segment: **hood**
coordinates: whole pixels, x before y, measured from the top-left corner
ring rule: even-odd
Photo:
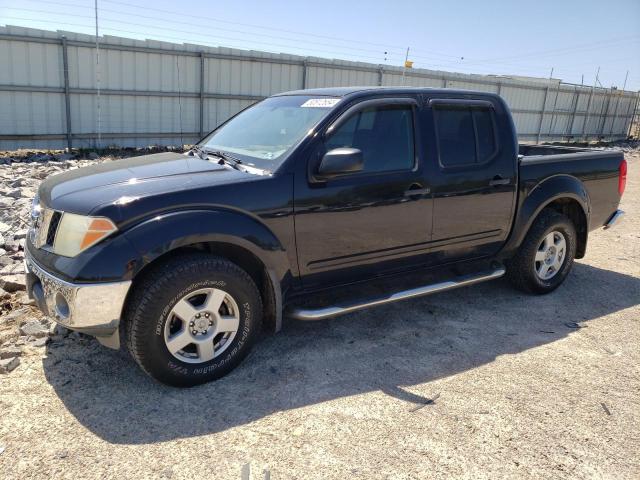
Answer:
[[[233,168],[179,153],[161,153],[107,162],[73,170],[49,177],[41,185],[39,191],[41,202],[50,207],[58,210],[87,215],[100,206],[107,204],[123,204],[140,197],[210,186],[235,183],[251,179],[254,175]]]

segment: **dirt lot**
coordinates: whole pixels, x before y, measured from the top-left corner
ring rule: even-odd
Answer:
[[[592,233],[587,257],[577,262],[565,286],[545,297],[523,296],[503,280],[316,323],[286,322],[284,331],[261,342],[243,365],[223,380],[187,391],[161,386],[143,375],[126,354],[107,350],[88,337],[72,335],[50,342],[45,349],[27,347],[19,368],[0,377],[0,478],[206,478],[239,479],[249,463],[253,480],[264,478],[263,470],[268,469],[272,479],[325,478],[640,478],[640,155],[627,155],[630,175],[622,207],[629,214],[616,229]]]

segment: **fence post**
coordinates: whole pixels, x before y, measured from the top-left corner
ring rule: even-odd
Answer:
[[[584,121],[581,136],[585,139],[583,140],[587,141],[587,136],[585,136],[585,133],[587,125],[590,115],[590,108],[594,91],[594,89],[592,86],[590,93],[587,104],[586,109],[586,113]]]
[[[634,106],[628,131],[627,137],[631,137],[632,133],[633,124],[638,110],[638,108],[640,105],[640,93],[639,91],[636,97],[636,101],[631,103],[634,105]]]
[[[62,36],[61,38],[63,62],[64,87],[65,103],[66,132],[67,147],[69,151],[72,149],[71,112],[70,107],[70,93],[69,78],[68,57],[67,40],[66,36]]]
[[[601,110],[601,115],[600,113],[602,123],[599,129],[600,130],[599,135],[600,140],[603,136],[606,122],[609,110],[610,104],[611,96],[606,94],[605,92],[605,97],[603,100],[603,107]],[[604,106],[605,102],[606,100],[606,107]]]
[[[576,87],[574,91],[574,97],[572,103],[574,103],[574,106],[570,122],[568,122],[568,129],[566,133],[567,137],[573,137],[573,128],[577,111],[580,96],[580,92],[577,87]]]
[[[546,88],[540,115],[540,119],[538,127],[538,131],[536,139],[536,144],[539,144],[540,142],[541,135],[544,117],[546,110],[546,105],[549,91],[549,87],[547,86]]]
[[[609,133],[609,137],[612,137],[615,124],[615,122],[617,119],[618,110],[623,91],[622,90],[618,96],[615,107],[610,129]]]
[[[626,135],[627,129],[627,121],[629,118],[631,111],[632,108],[635,104],[635,100],[634,102],[632,97],[629,97],[629,104],[623,118],[624,120],[623,127],[621,130],[620,136],[622,137],[622,136]],[[627,97],[624,94],[622,98],[623,98]]]
[[[560,90],[560,83],[558,83],[558,86],[556,90],[556,94],[554,99],[553,110],[552,110],[550,122],[548,134],[549,138],[553,139],[554,135],[555,135],[555,131],[552,131],[554,127],[554,120],[556,116],[557,101],[559,96]]]
[[[199,129],[200,139],[202,139],[204,135],[204,97],[205,63],[205,56],[203,51],[200,51],[200,80],[199,84],[200,88],[199,97]]]
[[[306,89],[307,85],[307,77],[308,71],[307,73],[308,67],[308,59],[305,59],[303,62],[302,82],[302,89]]]

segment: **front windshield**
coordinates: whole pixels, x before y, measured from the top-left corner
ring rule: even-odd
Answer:
[[[339,100],[338,98],[295,95],[267,98],[242,112],[204,139],[199,145],[209,151],[219,150],[230,153],[245,163],[273,171],[277,168],[284,159],[284,154],[297,143],[316,125]]]

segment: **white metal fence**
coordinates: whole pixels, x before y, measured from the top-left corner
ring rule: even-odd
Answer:
[[[281,91],[327,86],[392,85],[469,89],[498,93],[507,101],[513,113],[520,140],[524,142],[606,140],[626,137],[638,105],[638,93],[562,83],[557,80],[524,79],[451,73],[419,69],[408,69],[403,77],[403,68],[363,63],[186,44],[180,45],[150,40],[144,41],[108,36],[100,37],[100,115],[97,114],[98,100],[96,78],[95,37],[71,32],[55,32],[9,26],[0,28],[0,149],[84,147],[95,147],[100,133],[100,146],[176,145],[193,142],[236,112],[262,98]]]

